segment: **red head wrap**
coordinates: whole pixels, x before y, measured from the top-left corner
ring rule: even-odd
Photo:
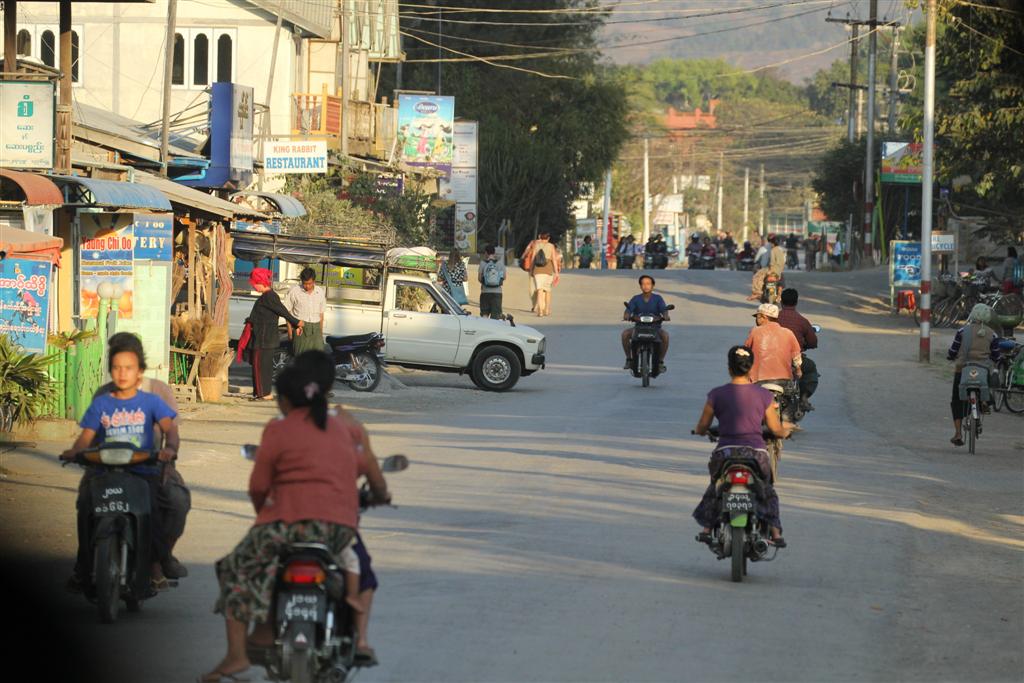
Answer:
[[[270,287],[272,280],[272,273],[270,270],[263,268],[255,268],[250,275],[249,281],[253,286],[260,285]]]

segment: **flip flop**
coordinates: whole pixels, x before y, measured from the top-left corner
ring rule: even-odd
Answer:
[[[151,588],[155,591],[161,592],[162,591],[166,591],[170,589],[171,585],[167,577],[162,577],[160,578],[155,578],[151,579]]]
[[[953,437],[950,441],[953,445],[957,447],[961,447],[964,446],[964,442],[962,438],[957,438]]]
[[[372,667],[378,665],[379,662],[372,647],[371,648],[356,648],[354,659],[355,666],[366,668]]]
[[[232,673],[221,672],[216,670],[207,674],[201,675],[197,678],[197,683],[220,683],[220,681],[243,682],[252,680],[245,676],[249,671],[251,667]]]

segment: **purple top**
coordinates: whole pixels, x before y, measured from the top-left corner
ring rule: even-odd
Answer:
[[[774,400],[773,393],[756,384],[727,384],[711,390],[708,394],[707,401],[712,407],[719,424],[719,438],[718,447],[727,446],[748,446],[761,449],[766,447],[762,434],[762,424],[765,413]]]

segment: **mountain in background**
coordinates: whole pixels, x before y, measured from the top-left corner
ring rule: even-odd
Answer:
[[[777,68],[778,75],[798,84],[838,59],[847,59],[849,55],[848,33],[844,25],[824,21],[830,15],[836,19],[867,19],[868,1],[845,2],[797,1],[752,2],[748,0],[709,0],[699,3],[670,0],[654,3],[641,3],[623,0],[609,17],[601,35],[600,45],[606,56],[617,64],[643,64],[659,58],[720,58],[740,68],[752,68],[785,62]],[[902,0],[882,0],[879,4],[879,18],[907,22],[907,11]]]

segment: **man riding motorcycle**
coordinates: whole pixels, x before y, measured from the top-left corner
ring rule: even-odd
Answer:
[[[628,303],[622,319],[629,322],[634,316],[645,315],[653,315],[660,316],[662,321],[669,320],[667,304],[660,295],[653,293],[655,281],[651,275],[642,275],[639,279],[641,293],[633,297]],[[622,345],[626,358],[623,369],[632,369],[631,342],[633,327],[623,330],[621,337]],[[664,362],[669,346],[669,336],[665,330],[661,328],[659,323],[658,333],[661,341],[659,363],[659,372],[663,374],[667,369]]]
[[[754,362],[749,375],[754,383],[774,381],[790,381],[801,376],[802,355],[800,344],[793,333],[779,324],[780,308],[773,304],[761,304],[755,314],[756,327],[751,330],[744,344],[754,352]]]
[[[761,266],[759,270],[755,273],[752,279],[751,294],[747,300],[757,300],[762,296],[766,279],[771,274],[781,279],[786,263],[786,250],[778,245],[778,237],[774,235],[768,238],[768,241],[771,245],[769,254],[767,267]]]
[[[781,295],[782,307],[778,318],[779,325],[793,332],[803,352],[801,366],[802,375],[800,379],[800,396],[801,406],[805,412],[813,410],[809,398],[813,395],[817,388],[819,377],[814,361],[806,356],[806,350],[817,348],[818,340],[814,329],[810,322],[796,310],[799,296],[796,289],[790,288],[783,291]]]

